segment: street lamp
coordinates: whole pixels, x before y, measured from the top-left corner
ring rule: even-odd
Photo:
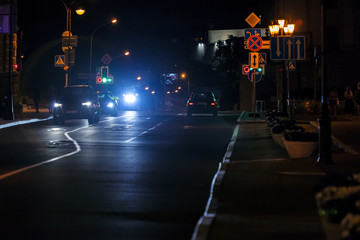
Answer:
[[[101,28],[109,24],[115,24],[117,21],[117,19],[113,19],[110,21],[100,25],[94,29],[91,35],[90,42],[90,49],[89,66],[89,85],[91,85],[91,74],[92,70],[91,72],[92,66],[92,52],[93,38],[96,31]]]
[[[66,55],[66,58],[68,61],[69,63],[71,45],[70,41],[71,39],[71,9],[72,5],[77,1],[75,0],[73,0],[69,5],[69,6],[62,0],[60,0],[63,4],[66,10],[66,15],[67,13],[66,20],[66,32],[62,35],[68,37],[68,45],[65,49],[64,51]],[[66,72],[65,79],[65,86],[68,86],[69,79],[70,65],[68,62],[68,66],[67,66],[64,68]],[[84,9],[78,9],[76,10],[75,10],[78,15],[82,15],[86,12],[85,11]],[[67,55],[66,52],[66,48],[67,50]]]
[[[182,79],[186,79],[187,81],[187,94],[189,98],[190,95],[190,84],[189,77],[185,74],[187,73],[182,73],[181,76]]]
[[[269,25],[269,29],[271,36],[272,37],[276,37],[278,42],[279,41],[281,40],[277,37],[282,37],[291,36],[293,33],[295,29],[295,24],[289,24],[287,20],[283,19],[278,19],[280,20],[275,21],[275,24]],[[290,106],[290,91],[289,86],[290,80],[289,73],[289,60],[285,60],[284,65],[284,66],[286,70],[286,84],[285,83],[285,77],[283,74],[283,81],[282,102],[282,112],[285,113],[285,109],[287,109],[287,113],[289,117],[291,117]],[[285,87],[285,84],[287,86],[287,90]],[[285,92],[287,92],[287,97],[285,93]]]

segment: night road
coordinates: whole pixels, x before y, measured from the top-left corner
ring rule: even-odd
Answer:
[[[190,239],[198,220],[203,213],[208,199],[211,182],[223,157],[235,126],[237,115],[201,116],[186,117],[185,114],[165,114],[130,111],[120,113],[118,117],[101,117],[100,123],[89,126],[86,120],[71,120],[60,126],[54,125],[51,120],[2,129],[0,139],[0,185],[1,239]]]

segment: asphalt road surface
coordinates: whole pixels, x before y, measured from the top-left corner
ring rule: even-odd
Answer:
[[[197,221],[203,213],[208,199],[211,182],[224,155],[236,123],[237,115],[221,115],[217,117],[206,115],[187,117],[183,114],[159,114],[130,111],[120,113],[118,117],[102,117],[100,123],[88,126],[87,120],[71,120],[60,126],[53,125],[52,120],[2,129],[0,136],[0,239],[190,239]]]

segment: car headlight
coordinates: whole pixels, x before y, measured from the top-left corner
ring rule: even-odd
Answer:
[[[114,103],[113,102],[109,102],[111,103],[108,103],[107,107],[109,108],[113,108],[114,107]]]
[[[136,100],[136,96],[133,94],[125,94],[124,97],[125,102],[130,103],[134,103]]]
[[[54,108],[62,107],[62,104],[60,103],[54,103]]]
[[[87,107],[91,106],[91,102],[89,101],[87,102],[82,103],[82,106],[87,106]]]

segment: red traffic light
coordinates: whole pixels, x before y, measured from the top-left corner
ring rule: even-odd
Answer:
[[[250,67],[248,66],[243,66],[243,74],[248,74],[250,71]]]
[[[96,80],[96,84],[102,84],[102,78],[101,77],[97,77]]]

